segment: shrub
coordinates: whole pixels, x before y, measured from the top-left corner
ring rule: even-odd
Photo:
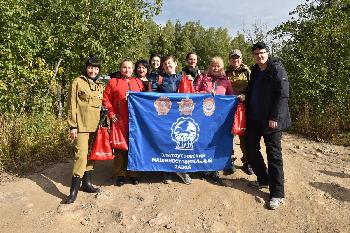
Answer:
[[[73,152],[72,144],[68,138],[68,133],[66,121],[63,119],[58,118],[53,115],[48,115],[35,114],[33,115],[24,115],[17,117],[9,115],[4,115],[0,116],[0,129],[2,133],[0,135],[0,170],[9,172],[24,173],[22,172],[36,171],[43,168],[45,166],[60,161],[64,161],[71,157]]]

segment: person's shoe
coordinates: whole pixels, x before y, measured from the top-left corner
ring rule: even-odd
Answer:
[[[215,171],[216,172],[212,172],[208,179],[208,181],[215,184],[220,184],[221,186],[222,182],[222,181],[219,175],[219,172]]]
[[[235,173],[236,172],[236,168],[234,164],[234,160],[233,162],[232,160],[231,167],[232,168],[226,169],[223,171],[223,175],[231,175]]]
[[[244,163],[242,169],[242,171],[246,173],[248,175],[253,175],[254,173],[250,164],[248,163]]]
[[[130,178],[131,184],[136,185],[140,184],[139,183],[139,181],[137,177],[132,177]]]
[[[66,198],[65,203],[66,204],[70,204],[74,202],[76,200],[79,188],[80,188],[81,180],[82,179],[78,176],[73,176],[72,179],[72,181],[70,189],[70,195]]]
[[[278,198],[272,197],[269,202],[268,207],[269,209],[274,210],[276,209],[283,203],[284,199],[285,198]]]
[[[125,184],[125,177],[123,176],[118,176],[116,180],[116,185],[120,187],[121,186]]]
[[[248,186],[258,189],[261,189],[268,188],[268,184],[261,183],[257,181],[252,181],[248,183]]]
[[[101,190],[100,189],[93,186],[91,181],[92,177],[92,171],[86,171],[84,174],[83,178],[82,179],[82,183],[81,190],[88,193],[97,193]]]
[[[192,183],[192,179],[190,177],[188,173],[176,173],[182,180],[185,184],[189,184],[188,185]]]
[[[208,180],[208,178],[212,175],[210,173],[212,172],[200,172],[200,179],[203,180]]]
[[[164,176],[163,183],[167,184],[171,184],[172,182],[172,174],[170,173],[166,173]]]

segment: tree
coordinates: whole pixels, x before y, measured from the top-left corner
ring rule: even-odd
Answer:
[[[350,8],[348,0],[318,0],[300,5],[290,14],[295,16],[289,21],[281,25],[274,30],[275,38],[284,40],[280,54],[289,73],[291,84],[291,107],[295,124],[300,132],[316,136],[324,139],[329,138],[341,132],[349,131],[350,127],[350,71],[349,66],[350,58],[349,54],[350,48],[350,39],[346,32],[350,27]],[[306,112],[302,116],[300,112]]]
[[[29,113],[35,111],[57,111],[55,104],[57,100],[57,90],[65,90],[71,79],[79,74],[86,57],[92,53],[99,55],[103,62],[102,72],[114,71],[122,58],[134,59],[144,55],[145,51],[139,48],[142,41],[142,36],[147,29],[146,20],[159,12],[162,1],[157,0],[153,2],[140,0],[82,0],[78,1],[68,0],[32,0],[28,1],[18,0],[9,0],[0,2],[0,20],[2,33],[0,37],[1,42],[0,49],[0,108],[2,112]],[[53,71],[57,66],[57,72]]]

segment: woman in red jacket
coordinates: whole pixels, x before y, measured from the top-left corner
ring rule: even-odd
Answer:
[[[103,96],[103,105],[107,107],[108,111],[108,115],[112,122],[117,122],[118,120],[122,123],[121,127],[125,130],[128,136],[128,106],[127,97],[129,91],[144,91],[144,87],[140,79],[132,77],[133,71],[133,63],[129,60],[125,60],[121,62],[119,69],[120,73],[115,77],[112,76],[110,80],[105,89]],[[115,166],[117,178],[116,183],[117,186],[121,186],[125,184],[125,178],[126,176],[130,177],[131,183],[137,186],[138,181],[136,172],[127,171],[128,155],[128,151],[124,150],[117,150],[117,155],[115,158]]]

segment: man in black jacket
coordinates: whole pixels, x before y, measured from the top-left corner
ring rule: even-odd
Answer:
[[[280,61],[272,59],[268,56],[268,49],[265,43],[261,42],[252,45],[252,52],[256,64],[252,67],[251,80],[248,86],[246,103],[247,115],[247,129],[246,142],[249,161],[257,178],[256,187],[261,188],[265,188],[269,187],[270,195],[270,200],[267,206],[271,209],[277,209],[284,200],[284,178],[281,145],[282,130],[292,125],[288,106],[289,90],[289,83],[286,71]],[[260,151],[260,138],[263,137],[266,148],[268,166],[268,170]]]

